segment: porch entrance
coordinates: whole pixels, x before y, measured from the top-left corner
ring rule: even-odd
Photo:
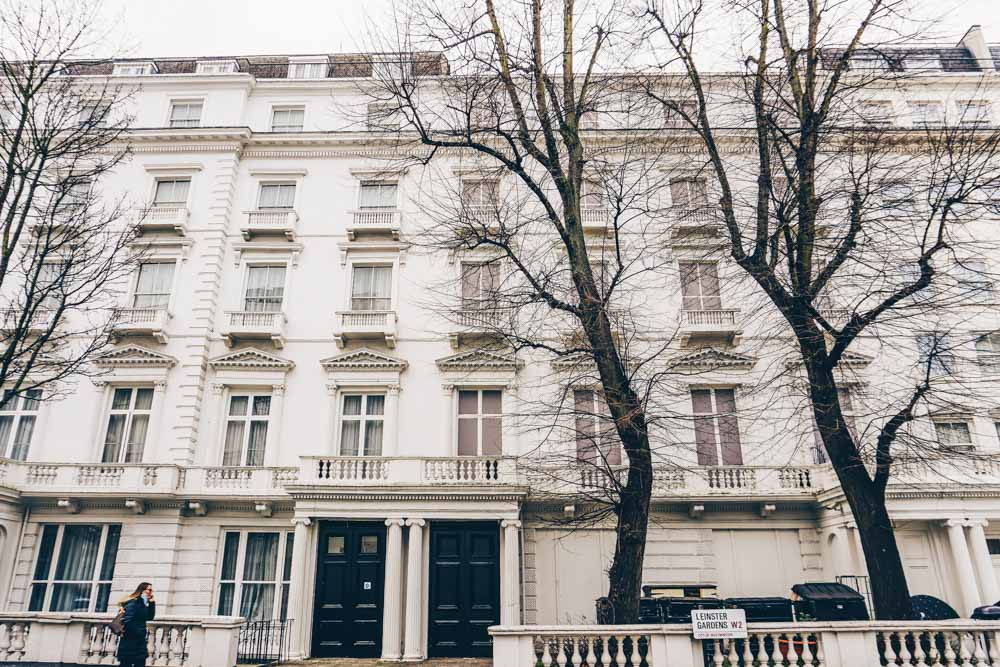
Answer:
[[[499,525],[495,522],[431,521],[430,538],[428,651],[429,657],[489,657],[492,652],[492,642],[487,631],[489,626],[499,624],[500,614]]]
[[[317,563],[316,597],[314,606],[312,655],[316,657],[379,657],[381,653],[382,634],[385,543],[386,529],[384,523],[354,522],[321,522],[319,528],[319,549]]]

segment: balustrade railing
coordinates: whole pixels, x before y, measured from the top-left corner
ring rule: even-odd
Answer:
[[[299,481],[312,484],[357,485],[386,484],[483,484],[488,485],[517,483],[517,473],[514,459],[501,457],[399,457],[336,456],[332,457],[302,457],[302,474]]]
[[[339,313],[341,327],[346,331],[359,330],[376,330],[380,331],[385,329],[394,323],[395,314],[394,311],[343,311]]]
[[[737,314],[741,311],[732,309],[726,309],[722,310],[682,310],[682,324],[686,326],[695,327],[714,327],[721,328],[725,327],[730,328],[735,326]]]
[[[23,310],[16,308],[10,308],[6,309],[0,309],[0,330],[5,331],[12,331],[22,326],[26,331],[39,331],[48,329],[54,316],[54,312],[49,310],[39,309],[34,311],[31,315],[26,318]]]
[[[297,213],[293,210],[289,209],[262,209],[247,211],[247,218],[248,226],[251,230],[270,229],[276,229],[281,230],[292,227],[298,219]]]
[[[348,235],[352,240],[356,232],[391,232],[394,237],[398,237],[401,224],[401,216],[399,211],[395,209],[360,209],[351,212],[352,218],[352,224],[348,229]]]
[[[165,309],[161,308],[117,308],[114,312],[116,324],[123,325],[152,324],[161,321],[165,315]]]
[[[459,326],[471,329],[496,329],[506,322],[510,316],[511,311],[495,308],[464,308],[456,312],[456,318]]]

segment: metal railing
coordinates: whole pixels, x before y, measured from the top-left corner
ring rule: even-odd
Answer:
[[[240,631],[237,650],[237,664],[255,664],[274,663],[284,661],[290,654],[293,619],[250,621],[245,623]]]

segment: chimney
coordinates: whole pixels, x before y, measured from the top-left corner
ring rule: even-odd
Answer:
[[[971,26],[960,40],[957,46],[966,48],[971,54],[980,69],[987,69],[992,70],[992,56],[986,42],[981,26],[977,24]]]

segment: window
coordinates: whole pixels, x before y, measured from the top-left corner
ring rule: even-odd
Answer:
[[[717,263],[713,262],[697,262],[683,261],[679,263],[682,291],[682,310],[694,310],[698,311],[711,310],[721,310],[720,286]]]
[[[574,404],[576,455],[579,461],[600,464],[621,465],[621,451],[614,425],[612,421],[602,392],[594,389],[573,389]]]
[[[670,181],[670,188],[673,208],[677,209],[688,210],[706,206],[708,202],[707,185],[705,179],[677,179]]]
[[[61,306],[64,300],[64,287],[70,286],[72,277],[68,272],[67,264],[63,262],[43,262],[39,268],[39,272],[33,289],[32,300],[37,301],[39,310],[47,311],[56,310]]]
[[[935,333],[919,334],[916,339],[919,356],[920,371],[922,372],[929,362],[931,375],[950,375],[956,371],[956,360],[947,336]]]
[[[120,524],[95,525],[79,524],[48,524],[43,526],[32,579],[28,610],[35,612],[94,612],[103,613],[109,610],[110,595],[121,532]]]
[[[186,206],[188,198],[188,194],[190,186],[190,178],[182,179],[161,179],[157,181],[153,201],[153,206],[157,208],[177,208]]]
[[[861,103],[860,111],[862,119],[868,124],[876,126],[891,126],[893,123],[893,107],[891,102],[887,101],[879,101],[869,100]]]
[[[972,442],[970,426],[967,421],[939,421],[935,420],[934,425],[939,444],[944,447],[972,447]]]
[[[392,266],[354,266],[352,280],[351,311],[386,311],[391,309],[391,288]]]
[[[199,126],[203,107],[203,102],[199,101],[180,101],[172,103],[169,124],[170,128],[193,128]]]
[[[25,391],[23,395],[16,395],[9,391],[5,391],[5,398],[3,406],[0,410],[0,457],[21,461],[26,460],[37,419],[42,393],[41,389],[31,389]]]
[[[251,312],[279,312],[282,305],[286,271],[285,265],[248,266],[247,283],[244,302],[244,310]]]
[[[359,208],[364,209],[395,209],[397,198],[397,183],[373,181],[366,181],[361,184],[359,203]]]
[[[698,103],[694,101],[679,101],[673,100],[673,105],[667,104],[664,105],[664,116],[665,122],[668,127],[690,127],[689,122],[685,120],[684,116],[695,120],[698,112]]]
[[[384,420],[385,398],[384,394],[344,394],[342,403],[340,441],[340,456],[381,456],[382,447]]]
[[[712,388],[708,389],[691,389],[698,465],[718,465],[721,459],[722,465],[743,465],[743,461],[735,400],[735,390],[731,388]]]
[[[980,365],[991,368],[995,370],[1000,370],[1000,331],[981,335],[976,341],[975,346],[978,360]]]
[[[941,57],[940,53],[929,51],[916,51],[906,55],[903,64],[906,71],[937,71],[942,69]]]
[[[64,196],[61,203],[64,208],[75,211],[85,206],[90,198],[94,182],[92,176],[80,175],[75,175],[67,179],[64,183]]]
[[[224,536],[218,600],[216,614],[228,616],[237,615],[252,621],[286,618],[294,537],[294,533],[286,531],[277,532],[227,531]]]
[[[103,450],[102,463],[130,463],[141,462],[151,414],[153,394],[153,389],[146,387],[114,387]]]
[[[986,261],[975,259],[956,260],[952,268],[952,274],[960,291],[980,294],[991,291],[993,287]]]
[[[271,130],[275,132],[302,132],[304,125],[304,114],[305,110],[303,106],[295,106],[293,107],[277,107],[273,108],[272,113]]]
[[[497,306],[496,295],[501,282],[499,261],[489,263],[466,263],[462,265],[461,283],[462,291],[462,306],[463,310],[491,309]]]
[[[295,183],[265,183],[260,186],[258,201],[258,209],[287,208],[292,208],[294,204],[296,185]]]
[[[602,209],[606,208],[605,200],[606,198],[606,192],[603,185],[599,180],[593,179],[584,179],[582,182],[581,203],[581,207],[585,209]]]
[[[140,265],[138,277],[134,293],[132,308],[151,308],[164,309],[168,306],[174,274],[175,262],[147,262]]]
[[[201,74],[224,74],[238,72],[237,61],[229,60],[218,60],[216,61],[202,61],[197,63],[196,69],[196,73]]]
[[[235,393],[230,395],[227,416],[227,423],[222,466],[263,466],[270,413],[271,401],[270,393],[263,394],[249,393]]]
[[[326,78],[328,63],[323,61],[316,61],[314,62],[295,62],[289,63],[288,78],[298,79],[319,78]]]
[[[958,103],[959,117],[960,124],[964,127],[974,127],[990,125],[992,121],[992,113],[991,102],[984,100],[973,100],[969,101],[963,101]]]
[[[158,70],[153,62],[135,62],[131,63],[116,63],[113,68],[112,76],[142,76],[155,74]]]
[[[987,538],[986,542],[987,542],[988,551],[991,556],[996,555],[1000,555],[1000,538]]]
[[[403,115],[397,104],[391,104],[378,103],[376,104],[368,104],[366,110],[366,126],[368,130],[375,131],[394,131],[400,129],[403,119]]]
[[[501,421],[502,417],[502,390],[482,389],[484,390],[459,390],[458,395],[458,456],[496,456],[502,453]]]
[[[462,180],[462,204],[467,207],[495,209],[499,202],[499,181],[493,180]]]
[[[849,63],[850,69],[857,70],[882,71],[888,71],[890,68],[890,62],[884,54],[876,52],[856,52],[850,59]]]
[[[858,435],[852,389],[849,387],[838,387],[837,390],[842,414],[849,430],[856,443],[858,442]],[[827,463],[828,459],[824,445],[818,427],[814,421],[814,463],[819,464]]]
[[[110,109],[109,102],[102,100],[82,100],[79,105],[79,123],[81,127],[87,127],[104,128],[108,126],[108,117]]]
[[[910,111],[914,125],[920,125],[928,127],[940,127],[944,125],[945,119],[944,106],[942,102],[936,101],[915,101],[909,103]]]

